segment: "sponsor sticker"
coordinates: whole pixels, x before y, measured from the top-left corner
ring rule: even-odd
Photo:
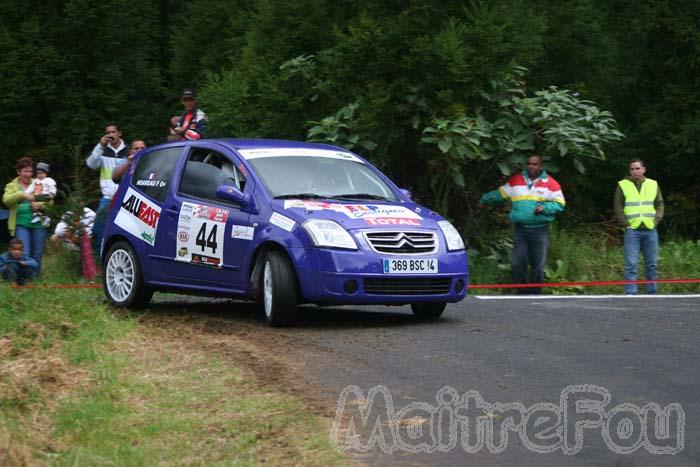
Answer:
[[[290,232],[292,231],[296,223],[291,219],[276,212],[274,212],[269,219],[270,223]]]
[[[343,204],[309,200],[292,199],[284,201],[284,209],[297,208],[304,209],[308,211],[323,210],[330,210],[344,214],[348,217],[354,219],[364,219],[369,225],[420,225],[420,222],[405,222],[409,220],[419,221],[423,218],[418,214],[419,210],[415,212],[403,206],[367,204]],[[387,221],[387,219],[397,219],[402,221],[395,222]],[[371,222],[370,219],[377,219],[379,222]]]
[[[293,157],[297,156],[318,157],[347,160],[355,162],[364,163],[360,158],[351,153],[347,152],[333,150],[304,148],[268,148],[266,149],[241,149],[239,151],[244,158],[248,160],[267,157]]]
[[[221,267],[223,263],[224,235],[228,213],[227,209],[186,202],[181,205],[178,222],[175,260],[209,266]]]
[[[388,218],[364,218],[365,222],[369,225],[401,225],[420,226],[421,224],[420,220],[415,219],[395,218],[390,217]]]
[[[231,238],[246,240],[252,240],[254,236],[254,227],[250,226],[236,225],[232,225]]]
[[[157,172],[153,171],[149,173],[146,179],[140,179],[136,180],[135,184],[136,186],[155,187],[166,187],[166,181],[160,180],[157,177]]]
[[[349,217],[358,219],[381,218],[414,219],[420,220],[423,217],[403,206],[385,205],[363,205],[357,204],[355,205],[343,205],[349,213]]]
[[[114,221],[116,225],[138,238],[153,246],[155,241],[156,232],[161,211],[160,207],[144,197],[134,190],[129,187],[121,203],[119,211]]]

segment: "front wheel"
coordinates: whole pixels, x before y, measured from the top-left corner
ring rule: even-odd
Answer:
[[[427,319],[440,317],[444,311],[446,307],[446,303],[436,302],[438,303],[417,303],[411,304],[411,308],[414,315],[418,317]]]
[[[146,286],[143,281],[139,261],[133,249],[128,243],[120,241],[110,247],[105,258],[103,270],[103,287],[106,297],[113,306],[120,307],[130,307],[137,308],[145,306],[150,302],[154,291]]]
[[[289,260],[283,253],[276,251],[270,251],[265,254],[262,280],[261,295],[262,306],[266,321],[272,326],[281,326],[290,324],[296,319],[296,307],[298,303],[298,294],[296,274]]]

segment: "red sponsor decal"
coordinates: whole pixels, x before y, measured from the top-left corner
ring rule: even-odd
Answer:
[[[227,220],[228,214],[228,210],[219,208],[210,208],[209,211],[209,219],[213,221],[220,222],[226,222]]]
[[[365,221],[367,224],[374,225],[406,225],[417,226],[421,225],[420,221],[416,219],[400,218],[366,218]]]
[[[142,201],[137,217],[150,227],[153,228],[155,227],[158,221],[160,214],[154,209],[150,206],[143,202]]]
[[[180,231],[178,234],[178,239],[182,242],[187,242],[189,239],[189,235],[188,233],[184,231]]]
[[[219,266],[220,260],[217,258],[207,256],[193,253],[191,257],[191,262],[197,264],[207,265],[212,266]]]
[[[140,220],[150,227],[155,228],[159,218],[160,214],[159,212],[142,200],[132,195],[129,199],[122,204],[122,207],[136,216]]]

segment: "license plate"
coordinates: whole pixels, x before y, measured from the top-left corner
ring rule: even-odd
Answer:
[[[387,274],[434,274],[438,273],[438,263],[437,259],[383,259],[383,271]]]

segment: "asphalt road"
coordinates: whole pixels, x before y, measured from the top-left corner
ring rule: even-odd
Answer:
[[[338,417],[339,441],[355,448],[348,450],[355,461],[369,465],[580,466],[700,466],[700,372],[699,367],[700,297],[637,298],[486,300],[473,297],[449,306],[441,319],[431,322],[415,320],[408,307],[300,307],[300,322],[292,328],[270,329],[257,317],[251,305],[220,300],[202,304],[202,299],[159,294],[150,316],[158,316],[157,326],[192,326],[219,339],[214,349],[228,336],[254,343],[261,351],[246,360],[264,383],[279,384],[319,396]],[[652,409],[669,409],[667,434],[655,425],[659,418]],[[649,450],[667,447],[677,455],[651,454]],[[578,446],[575,427],[588,421],[591,427],[581,429]],[[334,408],[343,393],[347,396],[341,411]],[[286,374],[283,361],[290,360],[293,372]],[[373,387],[378,390],[371,404],[368,398]],[[641,435],[643,419],[647,426],[647,437]],[[355,432],[347,429],[352,420]],[[514,421],[509,430],[505,422]],[[393,405],[394,415],[386,409]],[[600,403],[585,405],[586,400]]]
[[[483,300],[471,296],[460,304],[450,305],[441,319],[435,322],[415,322],[408,308],[304,308],[299,326],[282,332],[291,333],[325,351],[310,352],[305,367],[327,398],[337,401],[345,387],[355,384],[361,393],[349,392],[338,428],[347,428],[351,416],[358,436],[340,438],[342,442],[356,441],[354,452],[357,460],[372,465],[497,465],[566,466],[571,465],[664,466],[700,466],[700,380],[698,335],[700,331],[700,298],[658,298]],[[533,435],[548,424],[535,427],[531,416],[524,442],[514,429],[505,448],[502,444],[503,437],[494,436],[492,451],[446,415],[440,424],[436,411],[442,406],[444,414],[471,415],[473,435],[486,429],[477,430],[477,417],[491,419],[497,435],[507,416],[476,400],[477,393],[486,404],[520,402],[522,406],[510,406],[517,413],[549,402],[560,409],[559,414],[568,413],[567,429],[549,413],[549,436],[559,428],[568,435],[565,447],[556,447],[557,436],[541,442]],[[595,414],[575,413],[575,400],[603,400],[607,391],[611,399],[603,408],[608,414],[610,437],[607,442],[603,439],[604,424],[582,430],[581,445],[576,447],[575,423],[596,419]],[[682,409],[670,412],[668,441],[654,439],[654,412],[647,417],[650,438],[641,437],[641,408],[650,403],[662,409],[674,402]],[[415,407],[403,417],[390,419],[384,394],[389,396],[395,411]],[[380,384],[384,387],[372,404],[359,398]],[[650,454],[645,446],[669,447],[676,455]],[[385,441],[383,453],[379,437],[370,437],[376,421]],[[369,447],[373,438],[376,444],[367,454],[356,452]],[[450,444],[450,425],[459,438]],[[360,408],[370,415],[363,427]],[[471,395],[459,410],[459,396]],[[619,412],[621,403],[627,403],[630,412]],[[537,447],[553,451],[545,454],[532,451]],[[562,404],[560,400],[567,386],[570,392]],[[679,441],[680,425],[685,429],[684,439]],[[577,388],[573,385],[593,385],[597,388]],[[461,436],[468,437],[463,448]],[[619,453],[627,447],[631,454]]]

